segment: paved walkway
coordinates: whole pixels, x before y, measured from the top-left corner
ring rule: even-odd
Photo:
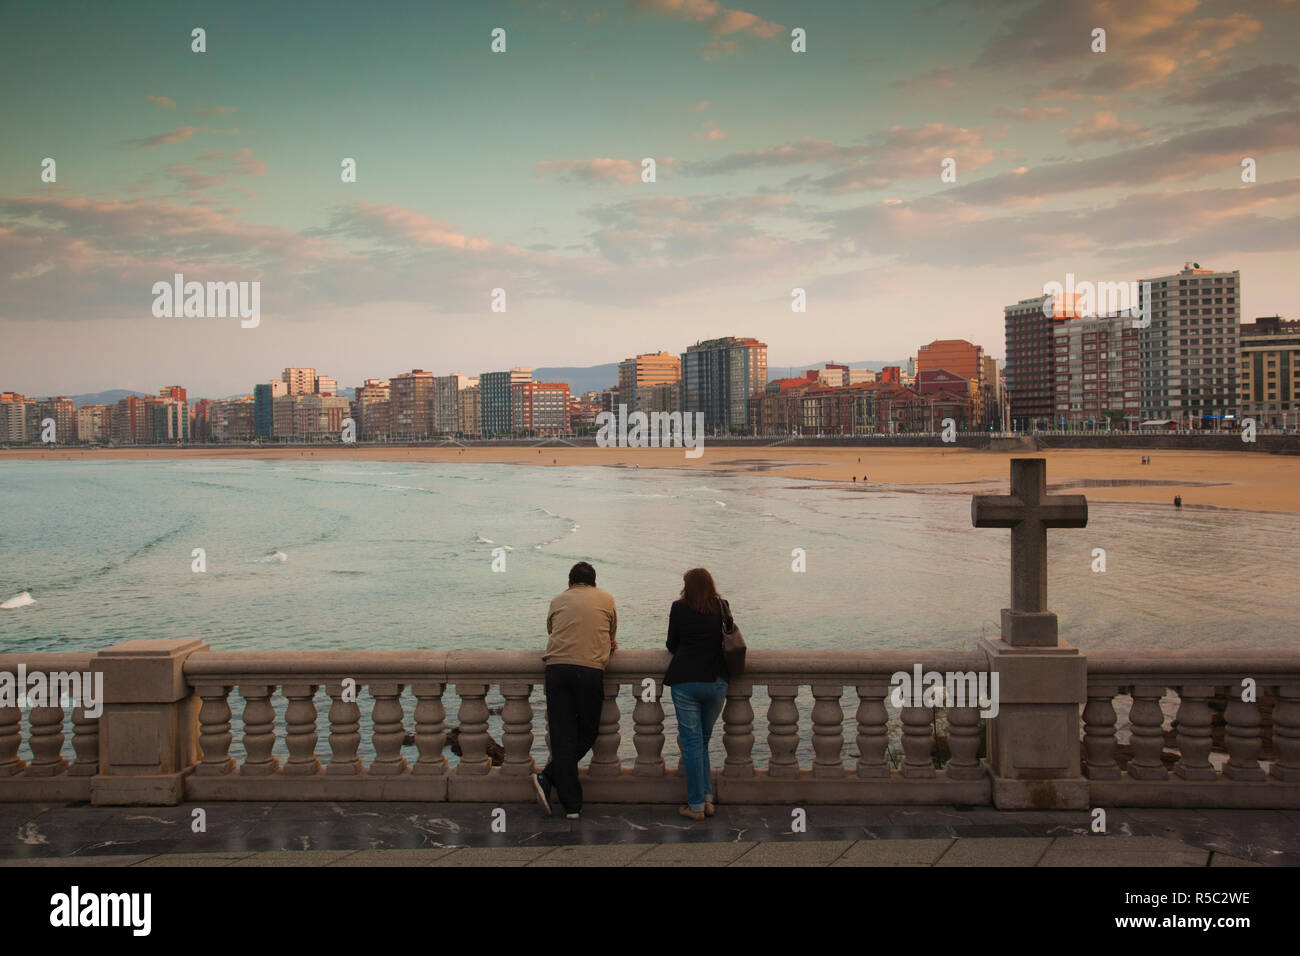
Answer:
[[[717,816],[701,823],[687,821],[668,806],[592,805],[576,823],[545,814],[533,804],[511,804],[498,809],[486,804],[374,803],[214,803],[163,808],[130,808],[59,804],[0,804],[0,866],[145,866],[164,865],[235,866],[321,865],[538,866],[570,865],[851,866],[867,865],[1162,866],[1300,865],[1300,811],[1196,810],[1110,810],[1105,835],[1091,832],[1088,812],[1004,812],[985,807],[805,807],[806,829],[795,833],[790,806],[719,806]],[[197,817],[203,817],[206,830],[193,832]]]

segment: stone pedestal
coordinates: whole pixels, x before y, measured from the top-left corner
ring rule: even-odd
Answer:
[[[1089,805],[1089,784],[1081,773],[1079,708],[1086,699],[1086,660],[1073,645],[1063,642],[1053,646],[1014,646],[1001,639],[983,640],[980,647],[988,657],[990,671],[998,675],[998,713],[988,721],[988,768],[993,780],[993,800],[998,809],[1086,809]]]
[[[193,652],[208,650],[208,645],[196,639],[143,639],[129,641],[100,652],[91,660],[91,671],[103,673],[104,707],[99,724],[99,773],[91,779],[91,803],[98,805],[177,805],[184,800],[184,779],[201,755],[198,744],[198,699],[188,689],[182,670],[185,659]]]

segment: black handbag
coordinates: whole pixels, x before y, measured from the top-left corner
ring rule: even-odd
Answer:
[[[724,659],[730,679],[735,679],[743,675],[745,666],[745,660],[747,647],[741,631],[736,625],[730,611],[729,605],[726,600],[720,598],[723,616],[722,642]]]

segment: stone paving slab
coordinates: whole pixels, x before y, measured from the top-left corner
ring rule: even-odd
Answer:
[[[1018,837],[998,838],[975,837],[954,840],[950,848],[934,865],[942,867],[957,866],[1036,866],[1054,843],[1068,838],[1022,838]]]
[[[1114,809],[1107,813],[1109,836],[1091,833],[1089,813],[1077,811],[998,811],[990,807],[807,806],[807,832],[792,833],[789,806],[719,805],[716,817],[698,823],[682,819],[673,805],[589,805],[578,822],[547,815],[533,803],[507,806],[507,833],[493,832],[491,805],[455,803],[207,803],[205,833],[192,832],[194,804],[160,808],[96,807],[85,804],[0,804],[0,863],[33,860],[89,861],[104,857],[139,860],[178,855],[222,865],[268,865],[260,861],[292,858],[297,865],[320,865],[302,853],[325,853],[340,865],[402,865],[400,859],[428,860],[417,865],[513,865],[530,862],[556,847],[625,846],[608,860],[617,861],[639,848],[656,848],[637,857],[649,865],[676,865],[673,851],[707,865],[761,865],[780,846],[833,845],[851,847],[828,865],[934,865],[929,846],[957,854],[942,865],[958,865],[985,840],[991,843],[977,854],[984,865],[1017,865],[1040,840],[1069,840],[1044,854],[1046,865],[1092,865],[1065,861],[1091,853],[1107,838],[1128,841],[1111,854],[1117,863],[1160,858],[1174,865],[1206,865],[1211,857],[1269,865],[1300,865],[1300,832],[1295,811]],[[691,845],[716,847],[748,843],[750,849],[731,858],[728,850],[686,850]],[[801,849],[789,859],[818,865],[818,850]],[[376,852],[347,864],[348,854]],[[485,853],[498,848],[518,853]]]
[[[845,854],[854,843],[847,841],[819,841],[779,843],[761,843],[730,865],[746,867],[759,866],[829,866]]]

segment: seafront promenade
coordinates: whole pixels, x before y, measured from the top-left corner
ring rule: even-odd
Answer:
[[[1002,610],[1002,634],[963,651],[750,651],[744,675],[730,682],[719,728],[725,757],[713,770],[720,815],[698,826],[674,816],[686,793],[676,745],[665,732],[664,651],[619,651],[608,665],[598,738],[582,778],[587,808],[578,824],[546,819],[532,803],[531,777],[545,732],[540,654],[532,651],[224,651],[194,639],[131,640],[93,653],[0,654],[0,674],[46,674],[45,695],[0,702],[0,855],[6,858],[132,856],[137,863],[171,854],[209,854],[256,861],[262,853],[451,850],[450,855],[494,849],[693,842],[754,844],[739,860],[791,859],[815,843],[827,864],[883,852],[865,841],[934,841],[932,863],[969,854],[1018,854],[1023,865],[1045,865],[1083,853],[1162,854],[1199,866],[1222,861],[1297,862],[1293,835],[1300,810],[1300,652],[1293,649],[1210,652],[1088,652],[1059,637],[1056,615],[1046,607],[1048,537],[1088,523],[1084,496],[1048,494],[1043,459],[1014,459],[1009,494],[973,496],[970,519],[976,527],[1011,531],[1011,606]],[[103,687],[98,702],[61,700],[56,691],[74,674]],[[447,755],[453,713],[458,761]],[[899,676],[926,675],[905,694]],[[1122,842],[1122,838],[1174,840],[1180,845]]]

